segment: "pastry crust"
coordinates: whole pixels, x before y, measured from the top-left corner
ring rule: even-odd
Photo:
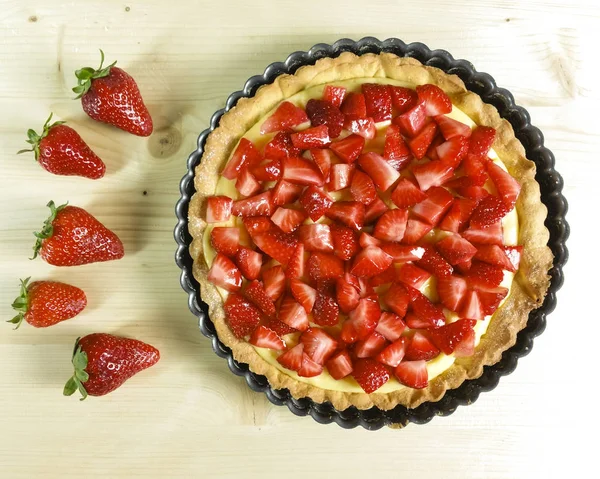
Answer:
[[[503,352],[515,344],[517,333],[525,327],[531,310],[541,306],[550,282],[548,271],[552,267],[553,255],[548,247],[549,233],[544,224],[548,209],[541,203],[539,185],[535,179],[535,164],[526,158],[523,146],[516,138],[509,122],[501,118],[496,108],[483,102],[479,96],[467,90],[458,76],[447,74],[439,69],[427,66],[412,58],[402,58],[390,53],[357,55],[346,52],[337,57],[320,59],[314,66],[303,66],[293,75],[281,75],[271,84],[260,87],[253,98],[241,98],[235,107],[223,115],[217,128],[208,137],[201,162],[195,171],[195,193],[189,205],[189,230],[193,238],[189,249],[193,260],[193,274],[200,284],[202,299],[209,305],[209,313],[221,341],[231,349],[236,360],[248,364],[252,371],[266,376],[273,387],[289,389],[294,398],[309,397],[319,403],[329,401],[340,411],[354,405],[361,410],[376,406],[387,411],[399,404],[413,408],[426,401],[439,401],[448,389],[456,388],[467,379],[474,379],[482,374],[484,366],[494,364],[500,360]],[[235,337],[226,323],[222,299],[217,290],[207,279],[208,268],[204,259],[202,238],[205,227],[205,198],[214,194],[220,172],[242,136],[266,114],[282,101],[299,92],[311,87],[337,81],[368,77],[393,79],[418,84],[435,83],[448,94],[454,104],[478,124],[495,128],[497,133],[493,147],[511,174],[523,187],[516,205],[519,222],[519,242],[524,248],[519,272],[514,278],[509,297],[494,314],[487,330],[472,356],[458,359],[445,372],[431,380],[426,388],[418,390],[405,387],[391,393],[351,393],[324,389],[294,379],[270,364],[259,355],[252,345]]]

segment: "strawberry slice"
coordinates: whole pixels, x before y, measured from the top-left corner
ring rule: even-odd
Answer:
[[[236,216],[246,217],[249,216],[270,216],[272,213],[272,206],[271,193],[268,191],[243,199],[232,202],[232,214]]]
[[[251,172],[255,179],[259,181],[274,181],[278,180],[281,176],[281,159],[273,159],[264,161],[257,165],[251,168]]]
[[[226,196],[219,196],[207,197],[207,210],[206,219],[207,223],[214,223],[225,222],[230,219],[233,200]]]
[[[321,175],[327,183],[330,179],[330,174],[332,159],[332,155],[331,150],[327,149],[317,149],[319,148],[309,150],[311,157],[321,173]]]
[[[282,160],[282,165],[283,169],[282,178],[288,182],[300,185],[324,185],[324,180],[318,168],[314,163],[299,157],[292,157]]]
[[[420,101],[409,110],[405,112],[393,119],[393,123],[399,126],[404,134],[409,137],[415,137],[425,125],[427,120],[426,113],[426,106],[424,102]]]
[[[271,217],[272,222],[276,224],[283,232],[290,233],[294,231],[304,222],[307,217],[305,211],[279,207]]]
[[[391,164],[386,161],[383,157],[374,152],[369,152],[359,156],[358,163],[362,170],[370,176],[379,190],[384,191],[392,186],[400,176],[399,172],[395,170]]]
[[[235,186],[237,190],[241,195],[246,197],[251,196],[256,193],[261,189],[261,185],[249,171],[248,169],[244,168],[239,174],[236,181]]]
[[[224,304],[224,308],[229,326],[233,333],[238,338],[243,338],[254,331],[259,324],[260,318],[260,313],[256,307],[243,297],[235,293],[230,293],[227,298]]]
[[[414,288],[419,288],[431,277],[431,273],[425,270],[418,267],[411,263],[403,265],[397,275],[397,280],[405,284]]]
[[[353,163],[361,154],[365,144],[365,138],[356,134],[352,134],[341,140],[334,142],[330,145],[330,149],[343,161],[347,163]]]
[[[370,281],[370,285],[375,288],[382,285],[392,283],[397,281],[398,272],[396,266],[392,264],[392,265],[383,272],[371,277]]]
[[[426,247],[424,255],[417,263],[418,266],[434,275],[438,278],[442,278],[450,276],[453,271],[453,267],[431,247]]]
[[[417,94],[420,100],[425,103],[426,113],[429,116],[434,116],[447,114],[452,111],[452,104],[450,99],[446,93],[442,89],[435,85],[431,84],[427,84],[425,85],[421,85],[416,87]]]
[[[511,175],[496,164],[492,162],[490,162],[487,167],[488,173],[499,195],[502,199],[509,212],[514,206],[520,193],[521,185]]]
[[[465,279],[454,275],[443,278],[439,278],[437,285],[437,290],[441,303],[447,308],[452,311],[460,311],[464,298],[467,292],[467,283]]]
[[[285,350],[286,346],[285,343],[277,333],[271,329],[263,325],[259,325],[253,332],[249,340],[249,343],[262,348],[266,348],[274,350]]]
[[[393,209],[385,212],[379,219],[376,224],[374,231],[374,236],[381,240],[395,242],[401,241],[405,232],[408,219],[408,210],[404,209]]]
[[[314,251],[334,252],[334,245],[330,226],[325,224],[309,224],[300,226],[298,234],[300,239],[304,244],[306,250],[311,252]]]
[[[408,220],[406,230],[402,242],[406,244],[413,244],[417,242],[421,239],[433,229],[432,225],[416,219],[412,218]]]
[[[422,159],[425,155],[435,136],[437,132],[438,128],[436,122],[431,122],[423,127],[421,130],[414,138],[410,140],[408,144],[412,152],[417,159]]]
[[[375,329],[381,314],[381,310],[378,302],[368,298],[364,298],[359,301],[358,305],[354,310],[350,312],[347,320],[343,323],[340,338],[347,344],[366,339]]]
[[[420,318],[428,323],[429,327],[435,328],[443,326],[445,323],[445,318],[442,309],[439,305],[433,303],[423,294],[418,290],[413,288],[408,290],[411,301],[411,306],[414,313]]]
[[[410,361],[416,361],[421,360],[428,361],[439,355],[440,349],[426,336],[418,331],[416,331],[409,343],[406,349],[405,358]]]
[[[290,137],[290,133],[286,131],[281,131],[268,143],[265,145],[264,154],[265,158],[276,159],[282,160],[287,157],[295,157],[300,156],[301,150],[294,147]]]
[[[482,187],[478,186],[466,186],[468,187],[462,186],[464,187],[456,187],[455,189],[457,194],[465,198],[473,199],[478,202],[489,195],[488,191]]]
[[[350,193],[355,200],[367,206],[377,199],[377,194],[374,183],[370,177],[361,171],[355,171],[351,182]]]
[[[347,92],[346,88],[340,86],[326,85],[323,92],[323,100],[329,103],[338,108],[342,105]]]
[[[274,302],[281,296],[285,288],[285,275],[281,265],[276,265],[276,266],[263,270],[262,275],[263,285],[267,294],[268,294]]]
[[[390,86],[392,96],[392,100],[393,106],[397,109],[399,114],[406,112],[410,109],[416,104],[418,100],[418,96],[414,89],[396,86]]]
[[[242,274],[235,264],[226,256],[219,252],[215,257],[207,276],[208,281],[219,287],[232,292],[237,291],[241,288],[242,282]]]
[[[447,140],[459,136],[466,137],[466,138],[470,137],[472,132],[471,127],[461,122],[444,115],[440,115],[433,118],[437,123],[443,136]]]
[[[390,162],[395,169],[399,171],[410,163],[412,159],[412,155],[410,150],[400,133],[400,129],[397,125],[391,124],[386,131],[383,157]]]
[[[311,360],[307,354],[304,354],[301,368],[297,372],[299,377],[314,377],[320,375],[323,371],[323,366]]]
[[[279,105],[275,111],[261,126],[260,132],[262,135],[292,128],[301,124],[309,121],[308,117],[304,110],[288,101],[284,101]]]
[[[306,312],[302,305],[295,301],[293,297],[288,295],[283,298],[280,307],[278,317],[280,321],[299,331],[304,331],[308,329],[309,325],[309,320]]]
[[[427,199],[414,206],[412,212],[420,218],[435,226],[452,204],[453,196],[445,189],[437,186],[430,188],[427,192]]]
[[[430,160],[434,161],[439,160],[439,157],[437,153],[437,148],[445,141],[442,135],[436,135],[430,145],[427,151],[425,156],[429,158]]]
[[[390,374],[386,366],[370,358],[363,358],[355,360],[354,368],[352,375],[353,377],[364,391],[368,394],[375,392],[389,380]]]
[[[307,264],[309,277],[316,283],[320,280],[327,280],[336,279],[344,274],[344,264],[341,259],[334,255],[320,252],[312,252]]]
[[[468,186],[483,186],[487,180],[486,170],[488,161],[487,158],[478,157],[469,153],[463,160],[462,164],[465,174],[469,181]]]
[[[358,289],[353,282],[348,279],[348,276],[351,276],[355,279],[351,274],[347,274],[336,280],[336,298],[342,312],[349,313],[357,307],[361,298]]]
[[[388,346],[384,349],[378,354],[376,359],[380,362],[386,365],[393,367],[397,367],[402,361],[405,355],[408,343],[407,338],[401,337],[395,341],[395,342]]]
[[[439,160],[445,164],[457,168],[467,153],[469,144],[468,139],[462,136],[456,136],[439,145],[436,149],[436,153]]]
[[[504,277],[504,273],[500,267],[477,261],[473,261],[470,269],[466,274],[468,280],[471,285],[475,287],[487,287],[494,288],[499,286]]]
[[[510,271],[518,271],[520,262],[523,251],[523,246],[504,246],[504,250],[509,259],[513,265],[513,269]]]
[[[359,243],[361,247],[365,248],[369,246],[380,246],[383,242],[380,240],[372,236],[364,231],[362,231],[359,238]]]
[[[342,131],[344,120],[344,116],[339,108],[326,101],[314,99],[310,99],[306,106],[306,113],[310,119],[312,127],[318,127],[324,125],[328,128],[329,137],[334,138],[338,137]]]
[[[267,232],[255,235],[253,239],[256,245],[265,253],[277,261],[282,264],[287,264],[290,260],[299,241],[293,235],[276,230],[267,231]]]
[[[384,304],[392,311],[397,314],[400,319],[404,317],[406,313],[410,299],[406,288],[401,284],[392,284],[392,285],[382,298]]]
[[[363,227],[365,212],[365,206],[357,201],[341,201],[333,203],[325,214],[329,218],[339,222],[356,230],[358,230]]]
[[[277,360],[281,365],[287,369],[295,371],[299,371],[302,366],[304,355],[303,351],[304,349],[304,343],[298,343],[298,344],[284,353],[279,356]]]
[[[337,191],[346,188],[350,186],[353,175],[355,168],[355,164],[346,164],[342,163],[340,164],[336,164],[331,166],[330,180],[327,186],[328,186],[329,191]]]
[[[317,221],[320,219],[333,203],[333,199],[322,189],[315,186],[310,186],[304,190],[299,200],[301,205],[308,215],[313,221]]]
[[[403,361],[395,368],[395,377],[404,385],[414,389],[422,389],[428,386],[428,372],[425,360],[419,361]]]
[[[353,369],[352,362],[348,351],[344,350],[334,355],[334,356],[326,362],[326,366],[330,374],[334,379],[339,380],[344,378],[352,373]]]
[[[325,364],[327,360],[331,357],[336,350],[338,345],[336,340],[329,335],[321,328],[313,328],[311,327],[300,335],[299,341],[304,345],[304,353],[308,355],[310,359],[321,365]]]
[[[338,225],[334,223],[330,227],[332,237],[335,255],[345,261],[349,260],[357,254],[359,249],[359,245],[355,231],[347,227]]]
[[[477,201],[465,198],[455,198],[451,207],[440,223],[439,229],[456,233],[462,230],[464,226],[466,226],[471,216],[477,205]]]
[[[495,129],[490,127],[482,126],[476,126],[472,132],[470,140],[469,154],[479,157],[487,157],[495,138]]]
[[[491,225],[484,227],[479,227],[471,226],[461,234],[463,237],[472,243],[483,244],[492,244],[503,245],[503,230],[501,220]]]
[[[463,339],[456,345],[453,353],[456,358],[472,356],[474,354],[475,346],[475,330],[470,330],[472,331],[467,332]]]
[[[393,263],[404,263],[412,261],[417,261],[423,257],[425,250],[422,246],[401,245],[394,243],[384,243],[379,246],[393,258]]]
[[[392,98],[391,91],[388,85],[366,83],[361,85],[363,95],[364,95],[366,104],[367,116],[372,117],[375,122],[379,122],[392,119]]]
[[[347,95],[340,108],[341,112],[344,114],[347,119],[352,120],[363,118],[367,117],[367,113],[365,97],[362,93],[354,93],[352,92]]]
[[[268,317],[274,316],[276,312],[275,304],[269,295],[268,295],[263,286],[259,281],[255,280],[247,284],[244,294],[245,297],[251,301],[258,309]]]
[[[234,257],[239,247],[240,237],[240,230],[236,227],[214,227],[211,232],[210,237],[211,244],[216,251],[230,257]]]
[[[315,301],[317,295],[316,290],[307,284],[296,278],[290,279],[290,290],[295,300],[303,306],[308,315],[310,314],[314,306]]]
[[[402,334],[406,328],[406,325],[398,315],[390,312],[384,311],[381,315],[375,331],[381,335],[386,339],[390,341],[396,341]]]
[[[352,263],[351,273],[357,276],[368,277],[374,276],[386,270],[392,263],[392,257],[376,246],[370,246],[359,252]]]
[[[486,227],[501,220],[509,211],[505,203],[498,197],[493,195],[489,195],[481,200],[475,209],[471,217],[470,225],[477,227]]]
[[[246,138],[242,138],[239,143],[236,149],[229,160],[226,166],[221,174],[226,178],[231,180],[235,179],[243,168],[252,166],[261,162],[262,158],[261,154],[252,142]]]
[[[388,344],[388,342],[385,337],[374,331],[369,337],[362,341],[357,342],[355,347],[354,352],[357,358],[364,358],[377,356]]]
[[[379,218],[384,212],[388,210],[387,204],[377,196],[371,204],[366,207],[365,214],[364,223],[367,224],[371,223]]]
[[[461,317],[470,319],[475,320],[481,320],[485,318],[485,313],[478,292],[473,290],[467,292],[465,296],[463,307],[460,313]]]
[[[455,265],[459,263],[463,263],[472,259],[477,252],[477,248],[459,235],[455,234],[448,236],[436,243],[436,248],[441,254],[450,264]]]
[[[403,209],[408,208],[416,204],[421,202],[427,198],[426,194],[421,191],[414,183],[406,178],[401,178],[396,187],[393,191],[391,197],[392,201],[398,208]]]
[[[439,160],[436,160],[413,167],[413,173],[422,191],[427,191],[432,187],[441,186],[453,177],[454,171],[453,167]]]
[[[284,180],[279,180],[276,184],[271,191],[271,199],[274,206],[280,206],[286,204],[293,203],[301,194],[303,190],[303,186],[294,184]]]
[[[338,324],[339,318],[339,307],[338,303],[332,295],[330,295],[328,291],[318,290],[313,310],[313,321],[317,324],[323,326],[334,326]]]
[[[288,279],[299,278],[304,277],[305,263],[305,247],[303,243],[298,243],[295,247],[293,252],[287,265],[285,269],[285,274]]]
[[[503,269],[513,272],[517,271],[514,265],[507,255],[504,248],[497,245],[479,245],[475,250],[474,259],[498,266]]]
[[[321,148],[329,146],[331,142],[327,125],[321,125],[315,127],[309,128],[300,132],[292,133],[290,136],[292,143],[295,148],[304,149]]]
[[[372,139],[377,135],[377,131],[375,121],[370,117],[366,118],[350,119],[347,118],[344,123],[344,129],[348,130],[350,133],[358,135],[362,137],[367,140]]]
[[[260,270],[262,266],[262,255],[258,252],[244,246],[240,246],[235,256],[235,262],[245,278],[249,280],[253,280],[258,278],[260,274]]]
[[[485,315],[492,315],[496,310],[500,304],[508,294],[509,290],[503,287],[496,288],[479,288],[477,291],[482,307],[483,311]]]

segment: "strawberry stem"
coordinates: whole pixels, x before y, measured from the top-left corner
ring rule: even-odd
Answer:
[[[32,128],[27,131],[27,138],[26,142],[33,146],[29,149],[23,149],[18,151],[17,154],[20,154],[33,151],[35,155],[35,160],[38,161],[40,152],[39,147],[40,143],[48,134],[51,129],[55,126],[66,123],[65,121],[58,121],[50,124],[51,118],[52,120],[53,113],[50,113],[50,115],[43,126],[42,133],[41,135],[37,134]]]
[[[42,246],[42,240],[50,238],[53,234],[53,222],[56,218],[57,214],[66,207],[68,203],[56,207],[54,202],[50,201],[46,206],[49,207],[51,212],[49,216],[45,221],[42,230],[39,232],[33,232],[34,236],[37,238],[35,243],[33,247],[34,253],[33,257],[29,259],[33,260],[36,258]]]
[[[72,363],[74,367],[74,373],[64,386],[63,395],[70,396],[77,390],[79,391],[82,396],[80,399],[82,401],[86,399],[88,395],[83,383],[87,382],[89,380],[89,376],[85,369],[88,364],[87,354],[83,351],[79,345],[80,338],[77,338],[72,355]]]
[[[31,277],[29,277],[24,280],[22,278],[20,281],[21,283],[19,296],[13,301],[12,306],[13,309],[19,313],[10,320],[6,321],[17,326],[13,329],[17,330],[20,326],[28,309],[28,283]]]
[[[75,75],[78,81],[77,87],[72,88],[72,91],[78,95],[74,99],[79,99],[88,92],[94,79],[105,77],[109,75],[112,67],[117,63],[116,61],[106,67],[103,68],[105,57],[103,50],[100,48],[101,60],[99,68],[95,70],[93,67],[85,67],[75,71]]]

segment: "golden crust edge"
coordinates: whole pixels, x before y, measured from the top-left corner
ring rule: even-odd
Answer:
[[[319,403],[328,401],[341,411],[352,405],[362,410],[375,406],[388,411],[399,403],[412,409],[427,401],[439,401],[448,389],[455,389],[467,379],[475,379],[482,374],[484,366],[494,364],[500,360],[503,352],[515,344],[517,335],[526,325],[529,313],[542,304],[550,282],[548,271],[552,267],[553,255],[547,246],[549,234],[543,223],[548,213],[540,198],[539,185],[535,179],[535,164],[526,158],[523,146],[517,139],[509,122],[500,117],[495,107],[484,103],[478,95],[468,91],[457,75],[449,75],[436,68],[423,65],[415,59],[398,57],[392,54],[370,54],[359,56],[347,52],[334,59],[328,58],[321,59],[313,66],[302,67],[293,75],[282,75],[269,85],[262,86],[252,99],[241,99],[236,106],[222,117],[218,128],[209,135],[202,160],[196,170],[195,183],[197,192],[189,204],[189,230],[193,238],[190,253],[194,261],[193,274],[200,284],[202,298],[209,306],[209,313],[221,341],[232,349],[235,360],[249,364],[251,371],[266,376],[273,388],[288,388],[294,397],[309,397]],[[522,191],[516,206],[520,224],[520,243],[525,247],[520,270],[513,282],[510,296],[495,313],[473,356],[456,360],[453,366],[437,377],[431,380],[426,388],[419,390],[404,388],[394,392],[383,394],[350,393],[323,389],[294,379],[266,362],[250,344],[235,337],[226,323],[222,300],[215,287],[206,280],[207,267],[202,254],[202,234],[206,224],[203,220],[204,199],[214,193],[220,169],[243,134],[281,101],[302,90],[320,84],[363,77],[386,77],[418,84],[433,83],[441,87],[450,97],[453,103],[477,123],[495,128],[498,134],[493,146],[511,174],[521,183]]]

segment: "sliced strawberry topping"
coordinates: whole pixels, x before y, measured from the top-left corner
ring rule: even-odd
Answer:
[[[263,233],[272,229],[274,225],[269,218],[264,217],[260,216],[261,217],[245,217],[241,219],[243,223],[250,236],[253,237],[257,234]]]
[[[508,294],[509,290],[503,287],[499,287],[497,288],[479,288],[477,292],[485,315],[491,315],[495,312],[499,305],[504,299]]]
[[[384,191],[392,186],[400,176],[399,172],[395,170],[391,164],[386,161],[383,157],[373,152],[368,152],[359,157],[358,163],[362,170],[366,172],[372,179],[379,190]]]
[[[365,138],[356,134],[352,134],[345,138],[336,142],[333,142],[330,146],[331,150],[342,160],[347,163],[353,163],[361,154],[365,144]]]
[[[378,302],[368,298],[364,298],[359,301],[358,305],[354,310],[349,313],[349,318],[342,324],[341,338],[345,343],[349,344],[357,341],[366,339],[375,329],[381,314],[381,310]]]
[[[464,186],[460,187],[455,188],[457,194],[466,198],[472,199],[478,202],[489,195],[489,192],[481,186]]]
[[[452,204],[453,198],[451,194],[445,189],[441,187],[433,187],[428,190],[426,199],[414,206],[412,211],[415,215],[428,222],[432,225],[436,225]]]
[[[472,132],[470,140],[469,154],[479,157],[487,157],[495,138],[495,129],[484,126],[476,126]]]
[[[375,331],[380,334],[389,341],[396,341],[402,334],[406,328],[406,325],[398,315],[390,312],[384,311],[381,315]]]
[[[356,357],[361,358],[373,357],[379,354],[388,344],[388,342],[385,337],[374,331],[368,338],[362,341],[357,342],[354,351]]]
[[[412,182],[406,178],[401,178],[396,187],[392,193],[391,198],[395,205],[399,208],[408,208],[416,204],[421,202],[427,198],[426,194],[424,193]]]
[[[273,319],[268,320],[266,324],[269,328],[276,332],[280,337],[290,334],[299,332],[276,318],[271,318]]]
[[[345,115],[347,119],[353,120],[367,117],[367,113],[365,97],[362,93],[354,93],[352,92],[347,95],[340,108],[341,112]]]
[[[450,99],[446,93],[436,85],[430,84],[417,86],[416,89],[419,99],[425,103],[426,113],[429,116],[434,116],[447,114],[452,111],[452,104]]]
[[[439,228],[446,231],[457,232],[461,231],[467,224],[477,204],[475,200],[464,198],[455,198],[448,212],[440,223]]]
[[[521,187],[519,183],[507,172],[491,161],[487,168],[488,173],[499,195],[509,211],[514,207],[520,192]]]
[[[310,314],[313,309],[317,294],[316,290],[307,284],[296,278],[290,279],[290,290],[295,300],[302,305],[307,313]]]
[[[323,326],[336,326],[339,320],[339,307],[338,303],[332,295],[330,295],[328,291],[318,290],[315,303],[313,310],[313,321],[317,324]]]
[[[370,278],[370,285],[374,288],[378,286],[395,282],[398,280],[398,270],[395,265],[392,265],[384,271]]]
[[[332,219],[357,230],[363,227],[365,212],[365,206],[357,201],[340,201],[334,203],[327,211],[325,214],[328,218]]]
[[[436,135],[430,145],[427,151],[425,156],[427,156],[431,161],[439,160],[439,155],[438,157],[437,150],[438,146],[439,146],[444,143],[444,138],[440,135]]]
[[[316,283],[319,280],[327,280],[336,279],[344,274],[344,263],[337,256],[330,254],[318,252],[313,252],[310,257],[307,264],[309,277]]]
[[[294,146],[291,140],[289,132],[281,131],[271,141],[265,145],[264,154],[265,158],[276,159],[280,160],[289,157],[293,157],[300,156],[301,150],[295,147]]]
[[[471,356],[473,355],[475,348],[475,340],[476,336],[474,330],[472,330],[467,332],[463,338],[455,347],[454,352],[454,356],[457,358]]]
[[[309,224],[307,225],[302,225],[298,230],[300,241],[303,242],[307,251],[315,251],[334,252],[334,245],[330,226],[325,224]]]
[[[504,273],[500,267],[477,261],[473,261],[470,269],[466,274],[468,280],[471,285],[477,287],[489,287],[494,288],[499,286],[503,279]]]
[[[383,157],[390,162],[395,169],[399,171],[410,163],[413,157],[411,151],[401,135],[399,127],[397,125],[391,124],[386,131]]]
[[[483,186],[487,180],[486,167],[488,159],[469,154],[463,159],[462,164],[466,177],[469,181],[464,186]]]
[[[439,355],[440,351],[436,345],[426,336],[418,331],[413,336],[408,345],[405,354],[405,358],[410,361],[423,360],[427,361],[434,358]]]
[[[423,256],[417,263],[418,266],[434,275],[438,278],[442,278],[450,276],[453,271],[453,267],[431,247],[427,247]]]
[[[324,185],[324,180],[319,169],[314,163],[299,157],[290,157],[292,158],[287,158],[282,161],[283,171],[282,178],[292,183],[300,185]]]
[[[288,263],[285,269],[285,274],[288,279],[299,278],[304,277],[305,263],[305,245],[301,242],[296,245]]]
[[[412,218],[408,220],[406,230],[403,239],[403,243],[408,244],[413,244],[417,242],[421,239],[433,229],[433,227],[431,224]]]
[[[376,224],[374,231],[374,236],[380,240],[398,242],[402,240],[405,232],[408,219],[408,211],[404,209],[393,209],[385,212],[379,219]]]
[[[246,299],[235,293],[230,293],[227,298],[224,304],[224,308],[229,326],[236,337],[242,338],[252,333],[259,323],[260,319],[260,313],[257,308]]]
[[[365,225],[371,223],[379,218],[384,212],[388,210],[387,204],[377,196],[371,204],[366,207],[365,214],[365,220],[364,218]]]
[[[505,249],[497,245],[480,245],[475,250],[474,258],[483,262],[498,266],[503,269],[513,272],[517,270],[505,251]]]
[[[472,259],[477,252],[477,249],[468,241],[456,234],[448,236],[436,243],[436,248],[441,254],[450,264],[455,265],[459,263],[463,263]]]
[[[268,317],[274,316],[276,312],[275,304],[269,295],[268,295],[260,281],[254,280],[247,285],[244,293],[245,297],[251,301],[264,314]]]
[[[276,266],[263,270],[262,275],[263,285],[267,293],[273,301],[276,301],[282,294],[285,288],[285,275],[281,265],[276,265]]]
[[[361,118],[352,120],[346,119],[344,123],[344,129],[348,130],[350,133],[358,135],[362,137],[367,140],[375,138],[377,131],[375,123],[373,118]]]
[[[393,263],[404,263],[412,261],[417,261],[423,257],[425,250],[423,247],[419,246],[400,245],[395,243],[384,243],[379,246],[393,258]]]
[[[470,225],[477,227],[485,227],[497,222],[503,218],[508,212],[507,206],[498,196],[489,195],[481,200],[475,209],[471,217]]]
[[[279,336],[276,332],[266,326],[260,325],[254,331],[249,339],[249,343],[259,347],[266,348],[274,350],[285,350],[286,345],[284,341]]]
[[[284,233],[290,233],[296,230],[300,224],[304,222],[307,216],[305,211],[279,207],[271,217],[271,219]]]
[[[279,320],[291,327],[299,331],[304,331],[308,329],[309,325],[309,320],[306,312],[302,305],[295,301],[291,295],[287,295],[283,299],[280,306],[278,317]]]
[[[518,271],[520,262],[523,251],[523,246],[504,246],[504,250],[506,254],[510,260],[514,268],[510,271]]]
[[[265,134],[292,128],[308,121],[308,116],[302,108],[296,106],[290,102],[285,101],[280,104],[276,110],[261,126],[260,133]]]
[[[327,147],[331,142],[327,125],[321,125],[315,127],[309,128],[300,132],[292,133],[290,136],[293,146],[300,149],[307,149]]]
[[[442,352],[448,355],[452,354],[459,343],[465,339],[471,332],[477,321],[473,319],[461,319],[457,321],[446,325],[431,332],[431,339]]]
[[[324,88],[323,95],[323,100],[329,103],[338,108],[341,106],[346,95],[347,90],[343,87],[330,85],[328,85]]]
[[[410,140],[408,144],[412,152],[417,159],[422,159],[425,155],[435,136],[438,128],[436,123],[432,122],[423,127],[419,133],[412,139]]]
[[[352,375],[364,391],[368,394],[375,392],[389,380],[390,374],[388,370],[385,366],[371,358],[363,358],[361,359],[357,359],[354,365],[354,369]]]
[[[401,337],[390,345],[386,347],[378,354],[376,359],[380,362],[386,365],[393,367],[397,367],[402,361],[405,355],[408,343],[407,338]]]
[[[400,382],[406,386],[416,389],[421,389],[427,387],[428,381],[428,371],[426,365],[426,361],[422,360],[418,361],[404,361],[399,364],[395,370],[395,375]]]
[[[331,166],[330,180],[327,186],[330,191],[337,191],[346,188],[350,186],[353,175],[355,169],[355,165],[351,164],[336,164]]]
[[[298,243],[298,241],[295,236],[275,230],[271,230],[254,236],[254,241],[259,248],[265,253],[277,261],[282,264],[287,264],[289,261]]]
[[[323,365],[330,358],[337,348],[337,341],[320,328],[310,328],[300,335],[300,342],[304,344],[304,353],[308,355],[312,360],[321,365]]]
[[[405,134],[410,137],[413,137],[417,135],[425,125],[427,120],[426,113],[426,107],[425,103],[420,101],[409,110],[394,118],[393,123],[398,125]]]
[[[442,326],[445,324],[445,317],[440,306],[431,302],[426,296],[416,289],[409,289],[409,295],[411,298],[411,307],[413,311],[418,317],[427,322],[429,326],[434,328]]]
[[[334,248],[334,253],[343,260],[345,261],[349,260],[356,255],[359,249],[359,245],[355,231],[350,228],[342,226],[333,223],[330,227]]]
[[[311,149],[310,152],[311,157],[321,173],[321,175],[324,179],[325,182],[329,182],[330,178],[331,165],[332,161],[332,155],[331,150],[327,149],[320,149]]]
[[[305,353],[303,356],[303,360],[301,368],[298,371],[298,375],[302,377],[313,377],[317,376],[321,374],[323,370],[323,366],[311,360],[309,356]]]
[[[262,158],[261,154],[252,142],[246,138],[242,138],[223,171],[221,175],[230,180],[235,179],[243,168],[252,166],[261,162]]]
[[[431,276],[430,272],[418,267],[411,263],[403,265],[397,275],[397,280],[407,285],[417,289],[421,287]]]
[[[354,275],[365,277],[370,277],[380,273],[387,269],[392,263],[392,257],[376,246],[371,246],[360,251],[354,260],[351,271]]]
[[[442,185],[452,178],[454,173],[454,167],[439,160],[436,160],[413,167],[413,173],[422,191],[426,191],[433,187]]]
[[[232,205],[232,214],[236,216],[246,217],[247,216],[270,216],[272,212],[272,206],[271,193],[267,191],[251,197],[234,201]]]
[[[455,168],[459,165],[467,153],[469,144],[467,138],[460,136],[456,136],[439,145],[436,149],[436,153],[439,160],[446,164]]]
[[[271,200],[274,206],[280,206],[286,204],[293,203],[299,197],[303,190],[303,186],[294,184],[284,180],[279,180],[276,184],[271,191]]]
[[[367,114],[367,116],[372,117],[375,122],[390,120],[392,116],[392,100],[391,91],[388,85],[374,84],[365,83],[361,85],[365,99]]]
[[[406,313],[410,299],[406,288],[400,284],[393,284],[383,297],[383,301],[386,306],[391,310],[398,315],[399,318],[403,318]]]
[[[322,189],[315,186],[310,186],[304,190],[304,191],[300,197],[300,203],[306,212],[313,221],[316,221],[320,219],[333,203],[332,198]]]
[[[233,200],[226,196],[214,196],[207,198],[207,210],[206,219],[207,223],[216,223],[228,221],[230,219]]]
[[[349,280],[348,275],[354,278],[351,274],[347,274],[336,280],[336,299],[342,311],[347,314],[353,310],[358,306],[360,299],[360,294],[358,289],[353,282]]]
[[[329,137],[334,138],[338,137],[342,131],[344,120],[344,116],[339,108],[326,101],[313,99],[310,99],[306,106],[306,112],[310,120],[313,127],[317,127],[323,125],[327,126],[329,133]]]
[[[485,314],[484,309],[477,291],[471,289],[465,296],[463,307],[460,313],[460,317],[476,320],[480,320],[484,318]]]
[[[470,137],[472,132],[471,127],[461,122],[444,115],[441,115],[434,118],[438,125],[444,138],[448,140],[457,136]]]
[[[281,159],[275,159],[271,160],[266,160],[255,166],[250,170],[255,179],[259,181],[273,181],[278,180],[281,176]]]
[[[392,96],[392,100],[393,106],[397,109],[399,114],[403,113],[411,108],[416,104],[418,100],[418,96],[415,90],[408,88],[396,86],[390,86]]]
[[[226,256],[219,252],[215,257],[207,276],[208,281],[212,283],[216,286],[220,287],[229,291],[238,291],[242,285],[242,274],[235,264]]]
[[[279,356],[277,360],[282,366],[290,370],[299,371],[302,366],[304,355],[303,351],[304,349],[304,343],[298,343],[298,344],[284,353]]]
[[[239,174],[237,178],[235,186],[238,192],[243,196],[250,196],[254,194],[260,190],[261,185],[251,173],[248,169],[244,168]]]
[[[463,237],[472,243],[483,244],[492,244],[503,245],[503,230],[501,220],[491,225],[483,227],[479,227],[471,226],[461,234]]]
[[[355,171],[352,179],[350,193],[355,200],[367,206],[377,199],[377,194],[375,186],[371,178],[361,171]]]
[[[211,244],[216,251],[230,257],[234,257],[239,247],[240,231],[238,227],[214,227],[211,232],[210,238]]]
[[[453,275],[443,278],[439,278],[437,284],[437,291],[441,302],[444,306],[452,311],[459,311],[463,303],[463,300],[467,292],[467,284],[466,279]]]
[[[353,370],[352,361],[349,354],[345,349],[335,355],[330,359],[326,362],[326,366],[330,374],[333,378],[337,380],[342,379],[352,373]]]
[[[244,246],[240,246],[235,256],[235,262],[245,278],[249,280],[253,280],[258,278],[260,274],[260,270],[262,266],[262,255],[258,252]]]

